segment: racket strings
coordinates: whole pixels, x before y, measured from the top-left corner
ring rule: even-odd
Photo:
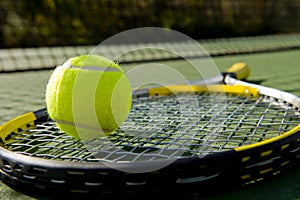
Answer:
[[[43,122],[45,123],[38,124],[35,129],[24,130],[20,132],[14,134],[12,139],[5,143],[5,147],[15,152],[25,155],[30,156],[41,157],[49,159],[61,159],[66,160],[72,157],[72,160],[81,160],[84,154],[91,154],[86,151],[81,143],[75,142],[73,138],[67,135],[61,133],[56,126],[54,122]]]
[[[263,96],[258,98],[228,95],[224,99],[224,95],[213,96],[206,94],[197,94],[195,103],[195,95],[184,94],[184,98],[178,100],[178,96],[143,97],[134,99],[131,112],[125,123],[116,131],[108,137],[87,141],[78,141],[60,131],[52,121],[42,122],[33,129],[24,130],[14,134],[9,141],[4,144],[5,148],[25,155],[58,160],[93,162],[105,160],[114,161],[126,161],[168,159],[191,156],[204,156],[212,153],[224,151],[241,146],[258,142],[275,137],[291,129],[299,124],[299,112],[291,105],[280,100]]]
[[[216,136],[216,142],[218,139],[220,143],[216,143],[218,144],[217,146],[213,146],[213,148],[218,148],[220,151],[226,149],[227,142],[236,142],[235,147],[240,146],[245,144],[245,141],[241,140],[238,140],[234,139],[236,133],[242,125],[248,115],[255,105],[249,108],[249,110],[241,115],[240,114],[240,110],[244,108],[245,104],[249,101],[250,97],[248,97],[241,101],[237,104],[237,102],[235,101],[229,101],[224,105],[227,105],[221,114],[224,113],[222,117],[220,119],[218,124],[214,123],[217,128],[218,126],[218,132],[228,132],[228,135],[223,139],[219,139],[219,133],[217,138]],[[234,125],[232,130],[227,131],[228,124],[233,125]],[[238,120],[234,119],[238,116]],[[230,147],[233,144],[229,144]]]

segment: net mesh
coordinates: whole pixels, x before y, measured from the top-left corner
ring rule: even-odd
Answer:
[[[197,43],[186,41],[173,42],[164,42],[140,44],[127,44],[90,46],[56,47],[23,48],[11,49],[0,49],[0,72],[10,72],[32,70],[51,69],[58,65],[63,63],[69,58],[84,54],[89,54],[93,49],[93,52],[106,57],[118,58],[116,61],[120,63],[124,63],[143,62],[159,60],[168,60],[179,59],[178,55],[176,55],[167,51],[161,51],[167,47],[175,51],[186,58],[195,58],[203,56],[207,56],[205,52],[199,52],[199,47]],[[206,40],[198,41],[208,53],[211,56],[218,56],[236,54],[251,53],[275,51],[299,48],[300,46],[300,34],[287,34],[283,35],[274,35],[251,37],[246,37],[230,38]],[[135,51],[128,52],[130,49],[139,49]]]
[[[166,159],[195,156],[199,157],[214,153],[221,152],[245,145],[260,142],[277,136],[295,127],[299,122],[299,111],[292,105],[280,100],[265,96],[258,97],[260,98],[226,95],[226,102],[218,95],[214,95],[212,100],[212,95],[204,94],[197,94],[197,105],[191,103],[194,95],[188,94],[183,94],[176,96],[137,97],[133,99],[133,105],[129,117],[119,129],[107,137],[89,141],[77,141],[59,130],[53,121],[39,122],[36,126],[12,134],[10,139],[3,144],[6,149],[30,156],[39,157],[50,159],[86,162],[106,161],[128,161]],[[182,95],[185,102],[178,103],[178,98]],[[185,107],[179,106],[182,103]]]

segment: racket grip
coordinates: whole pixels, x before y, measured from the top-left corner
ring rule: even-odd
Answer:
[[[228,69],[227,70],[225,73],[227,75],[229,75],[239,80],[243,80],[247,78],[250,74],[250,70],[246,63],[236,63],[234,64]]]

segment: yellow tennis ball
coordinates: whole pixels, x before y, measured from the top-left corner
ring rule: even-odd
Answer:
[[[63,131],[77,139],[91,139],[107,135],[119,127],[126,119],[130,111],[132,96],[132,90],[129,81],[124,74],[122,69],[115,63],[108,59],[97,55],[83,55],[70,59],[62,65],[57,67],[54,71],[49,80],[46,91],[46,100],[47,108],[50,118],[56,121],[59,128]]]

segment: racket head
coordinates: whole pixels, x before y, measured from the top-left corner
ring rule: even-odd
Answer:
[[[134,192],[144,190],[158,191],[165,185],[181,188],[190,188],[192,184],[197,188],[217,184],[248,184],[276,174],[288,167],[299,157],[299,110],[298,97],[276,90],[260,86],[250,85],[240,81],[235,85],[233,79],[228,77],[233,85],[211,85],[207,86],[181,85],[150,89],[140,91],[135,94],[131,116],[117,131],[107,138],[101,138],[97,141],[77,141],[59,130],[49,118],[45,109],[23,115],[1,126],[0,135],[3,139],[0,150],[1,180],[14,187],[33,187],[44,192],[50,188],[69,193],[96,193],[100,194],[111,193],[118,188],[122,188],[123,192]],[[189,96],[197,99],[199,112],[195,114],[197,119],[189,118],[185,122],[176,120],[185,120],[182,116],[174,117],[174,110],[179,103],[175,100],[181,97],[189,103]],[[216,106],[212,116],[207,117],[207,112],[201,107],[213,108],[220,93],[226,95],[226,101],[224,105]],[[170,119],[167,124],[161,123],[149,123],[149,119],[155,119],[156,114],[162,114],[164,119]],[[257,122],[263,125],[262,130],[258,130]],[[207,123],[212,123],[206,127],[200,126]],[[151,113],[155,109],[164,111]],[[266,113],[270,113],[270,118],[266,117]],[[225,140],[232,136],[233,140]],[[235,117],[239,122],[233,122]],[[196,111],[190,107],[189,111]],[[241,121],[248,121],[244,125]],[[227,111],[222,114],[220,110]],[[212,101],[212,96],[217,97]],[[183,129],[173,128],[178,126]],[[239,104],[233,104],[237,100]],[[195,105],[186,103],[183,105]],[[156,106],[167,106],[162,108]],[[215,117],[215,121],[210,119]],[[196,121],[202,116],[201,120]]]

